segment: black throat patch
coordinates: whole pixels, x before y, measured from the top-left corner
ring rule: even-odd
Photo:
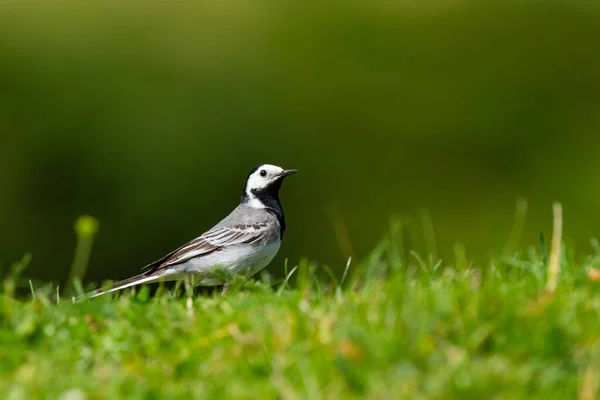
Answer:
[[[284,213],[279,198],[279,191],[282,184],[283,178],[279,178],[268,186],[261,189],[252,189],[251,192],[253,196],[265,206],[265,209],[275,215],[280,225],[280,239],[282,239],[286,227]],[[248,203],[250,199],[247,193],[247,187],[245,187],[242,196],[241,203]]]

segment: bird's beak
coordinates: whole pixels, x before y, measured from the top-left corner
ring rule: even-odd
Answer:
[[[290,169],[288,170],[283,170],[280,175],[282,176],[280,177],[285,177],[289,175],[291,175],[297,172],[297,170],[295,169]]]

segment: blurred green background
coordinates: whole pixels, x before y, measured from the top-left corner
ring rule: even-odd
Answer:
[[[420,209],[427,207],[434,225],[441,258],[451,263],[455,241],[465,243],[468,258],[484,263],[489,252],[502,248],[510,230],[517,197],[524,197],[530,202],[522,245],[535,244],[540,231],[550,234],[552,201],[562,200],[565,210],[565,233],[585,252],[600,229],[600,158],[600,6],[594,1],[394,1],[362,0],[337,2],[211,1],[194,4],[190,1],[5,1],[0,7],[0,259],[5,268],[27,251],[34,253],[28,275],[43,280],[65,280],[74,250],[73,222],[81,213],[96,216],[101,223],[86,280],[122,278],[211,227],[237,204],[246,175],[255,165],[266,162],[301,170],[283,186],[282,199],[289,227],[281,252],[270,270],[281,276],[284,258],[296,263],[302,255],[340,269],[350,253],[363,259],[387,231],[391,214],[403,216],[415,233]],[[408,245],[420,251],[427,250],[416,233]]]

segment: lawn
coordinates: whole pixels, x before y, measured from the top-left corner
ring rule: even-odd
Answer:
[[[58,297],[50,285],[32,286],[29,296],[14,298],[15,276],[6,279],[0,297],[0,399],[187,399],[191,398],[304,399],[364,398],[377,399],[596,399],[600,378],[600,286],[591,267],[600,261],[600,247],[587,257],[575,257],[570,251],[553,249],[547,255],[543,245],[523,251],[504,252],[483,265],[468,264],[458,251],[454,260],[439,260],[404,252],[391,235],[363,263],[350,263],[344,278],[330,276],[324,267],[304,261],[286,268],[290,281],[272,282],[267,275],[246,283],[237,278],[226,293],[195,291],[183,284],[175,288],[160,287],[152,296],[148,286],[77,303]],[[548,263],[560,265],[555,287],[548,283]]]

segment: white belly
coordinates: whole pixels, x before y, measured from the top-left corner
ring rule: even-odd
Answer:
[[[249,244],[242,244],[226,247],[222,249],[203,256],[195,257],[184,263],[176,265],[168,269],[165,273],[164,279],[180,279],[182,275],[194,275],[199,285],[208,286],[214,286],[223,284],[222,279],[218,279],[210,273],[216,268],[222,268],[230,273],[243,275],[248,277],[253,275],[263,269],[270,263],[277,253],[280,247],[281,242],[279,239],[271,242],[264,246],[257,247]]]

